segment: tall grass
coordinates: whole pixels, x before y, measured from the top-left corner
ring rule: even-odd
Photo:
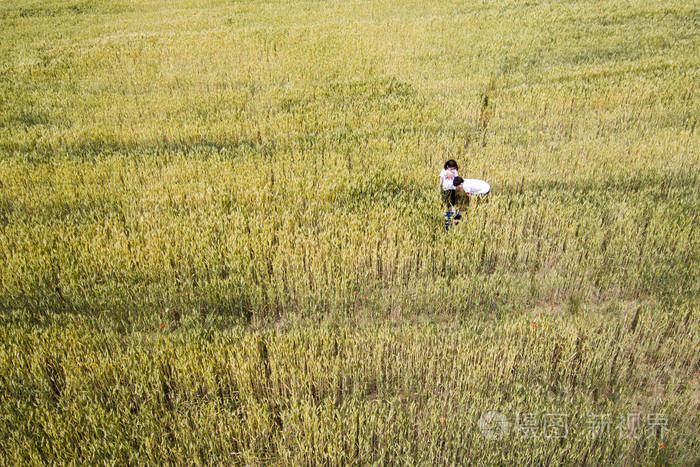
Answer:
[[[698,296],[699,43],[700,9],[686,2],[444,2],[80,1],[0,2],[0,374],[3,462],[82,462],[400,463],[525,462],[690,464],[697,462]],[[493,194],[469,205],[464,223],[444,233],[436,174],[449,157],[460,161],[460,174],[490,181]],[[489,441],[478,428],[479,418],[490,409],[505,413],[568,414],[570,429],[566,439],[508,437]],[[594,441],[584,434],[588,415],[666,415],[668,430],[636,438],[614,431]]]

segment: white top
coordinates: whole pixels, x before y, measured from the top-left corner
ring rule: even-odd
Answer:
[[[473,194],[488,194],[490,191],[490,184],[482,180],[476,179],[465,179],[461,187],[466,193]]]
[[[458,175],[457,169],[443,169],[440,173],[440,178],[442,182],[442,187],[443,191],[451,190],[455,190],[452,180]]]

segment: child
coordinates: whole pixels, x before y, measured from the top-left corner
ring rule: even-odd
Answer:
[[[440,186],[442,190],[442,199],[448,209],[455,203],[455,188],[453,185],[453,180],[458,174],[458,166],[455,160],[449,160],[444,163],[444,168],[440,173]]]
[[[454,208],[456,197],[456,190],[453,181],[457,176],[458,179],[458,166],[455,160],[449,160],[445,162],[443,170],[440,173],[440,185],[442,192],[442,200],[445,206],[446,210],[444,218],[445,220],[445,227],[448,231],[451,222],[455,219],[457,224],[460,220],[452,217],[455,215]],[[457,214],[457,216],[462,217]]]
[[[447,211],[444,216],[445,224],[446,231],[448,231],[451,224],[457,225],[461,220],[462,219],[462,215],[460,214],[458,209],[454,211]]]

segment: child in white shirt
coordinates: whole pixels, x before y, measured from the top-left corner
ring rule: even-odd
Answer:
[[[453,180],[458,174],[458,167],[455,160],[449,160],[444,163],[444,168],[440,173],[440,186],[442,190],[442,199],[447,208],[449,209],[455,204],[455,188],[453,184]]]
[[[458,166],[455,160],[449,160],[445,162],[443,170],[440,173],[440,185],[442,192],[442,200],[445,206],[446,211],[444,217],[446,231],[449,227],[454,213],[454,207],[456,199],[456,190],[453,184],[453,180],[458,176]]]

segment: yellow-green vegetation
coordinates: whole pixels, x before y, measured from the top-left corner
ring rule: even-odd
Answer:
[[[684,1],[418,1],[51,0],[0,1],[0,461],[4,464],[53,463],[440,464],[466,463],[693,464],[699,462],[700,346],[698,213],[700,206],[700,4]],[[436,178],[446,158],[460,162],[460,175],[490,181],[493,194],[464,208],[465,221],[445,233]],[[511,426],[478,424],[494,410],[506,416]]]

